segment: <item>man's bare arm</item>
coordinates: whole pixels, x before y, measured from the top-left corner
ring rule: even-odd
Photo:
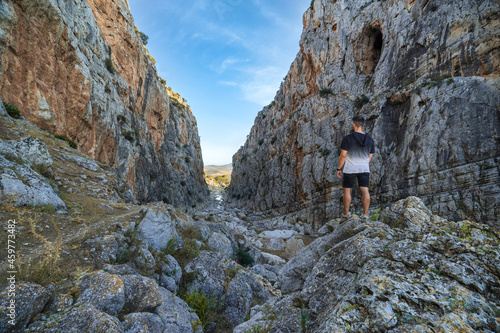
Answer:
[[[374,154],[370,154],[370,156],[369,163],[370,163],[372,159]]]
[[[336,169],[341,169],[345,163],[347,154],[347,151],[345,150],[341,150],[341,155],[340,153],[338,168]],[[342,171],[338,170],[337,171],[337,177],[340,178],[342,177]]]

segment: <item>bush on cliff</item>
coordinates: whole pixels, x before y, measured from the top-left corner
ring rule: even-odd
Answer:
[[[113,74],[115,72],[112,61],[110,58],[106,58],[105,63],[105,65],[108,71]]]
[[[4,102],[4,106],[9,116],[15,119],[23,119],[23,117],[21,113],[17,107],[11,104],[5,103]]]
[[[68,143],[69,146],[74,149],[77,149],[77,144],[75,142],[65,135],[64,135],[57,134],[53,136],[56,138],[62,140]]]

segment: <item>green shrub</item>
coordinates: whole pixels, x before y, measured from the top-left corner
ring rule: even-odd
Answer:
[[[55,214],[56,212],[56,211],[55,207],[51,204],[46,204],[38,206],[35,209],[40,212],[50,214]]]
[[[57,134],[53,136],[56,138],[62,140],[68,143],[69,146],[74,149],[77,149],[77,144],[72,140],[68,137],[65,135]]]
[[[185,160],[186,163],[190,163],[190,159],[187,155],[184,160]]]
[[[23,119],[23,117],[21,113],[17,107],[11,104],[5,103],[4,102],[4,106],[9,116],[15,119]]]
[[[133,143],[135,140],[135,134],[134,136],[135,132],[133,131],[122,131],[122,135],[129,141]]]
[[[145,46],[147,45],[149,38],[145,33],[141,32],[139,32],[139,37],[144,45]]]
[[[259,145],[262,145],[264,143],[264,139],[260,139],[258,142]]]
[[[199,318],[203,327],[205,327],[209,322],[209,315],[208,317],[209,312],[215,308],[216,301],[215,298],[209,298],[203,293],[196,290],[192,290],[184,294],[184,301],[195,311]]]
[[[126,124],[127,120],[126,117],[124,115],[120,114],[118,115],[117,116],[117,120],[120,122],[125,122]]]
[[[165,204],[170,204],[170,200],[166,197],[164,195],[163,199],[162,199]]]
[[[320,93],[319,93],[322,98],[325,98],[331,95],[333,95],[333,93],[331,89],[329,88],[323,88],[325,89],[321,89]]]
[[[105,61],[105,65],[108,71],[113,74],[114,72],[115,74],[115,72],[112,61],[110,58],[106,58]]]
[[[160,77],[159,79],[160,83],[163,83],[161,84],[166,85],[167,81],[166,83],[166,80]]]
[[[242,249],[243,248],[238,248],[236,252],[236,256],[239,263],[243,266],[247,266],[252,265],[255,261],[253,257],[247,252]]]
[[[38,164],[33,166],[33,169],[43,176],[49,179],[51,179],[53,178],[53,174],[51,170],[48,166],[40,164]]]
[[[309,314],[308,314],[306,309],[305,308],[301,308],[300,317],[299,315],[299,320],[301,324],[302,330],[302,332],[306,332],[306,326],[309,320]]]
[[[355,105],[358,109],[369,102],[369,98],[365,95],[364,94],[355,99]]]

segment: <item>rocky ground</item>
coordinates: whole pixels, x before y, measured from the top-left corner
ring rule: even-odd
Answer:
[[[182,208],[160,202],[138,205],[125,203],[126,191],[121,192],[113,169],[89,159],[49,133],[23,121],[14,122],[0,118],[1,219],[3,228],[0,269],[1,281],[7,281],[7,220],[16,218],[16,244],[18,255],[15,326],[8,324],[8,285],[0,293],[0,332],[202,332],[496,332],[500,330],[500,235],[488,226],[467,221],[452,222],[436,216],[417,197],[409,197],[384,210],[373,211],[369,220],[361,220],[356,215],[350,220],[333,219],[316,232],[296,214],[274,216],[242,210],[225,201],[223,190],[213,191],[212,197],[205,206]]]

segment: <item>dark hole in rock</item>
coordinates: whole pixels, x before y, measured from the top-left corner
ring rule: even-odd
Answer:
[[[377,27],[372,26],[371,28],[365,29],[361,37],[357,42],[356,59],[355,57],[357,73],[360,74],[372,74],[374,73],[381,56],[383,47],[383,35],[381,30]]]

